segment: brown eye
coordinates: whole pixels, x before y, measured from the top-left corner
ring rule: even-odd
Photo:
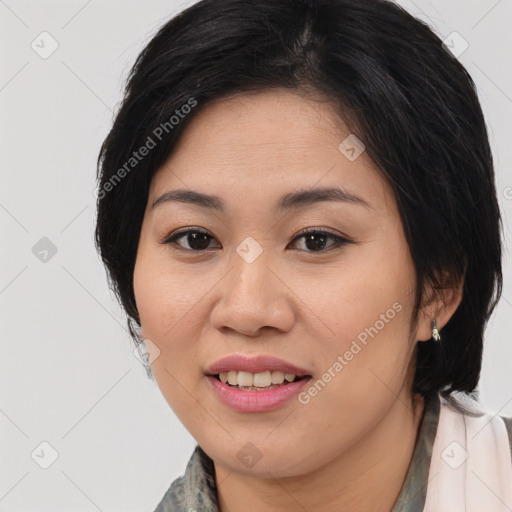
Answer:
[[[161,243],[166,244],[174,244],[185,250],[189,250],[197,252],[203,251],[208,249],[209,244],[213,237],[204,231],[197,229],[189,229],[174,233],[168,237]],[[182,245],[182,243],[177,242],[183,238],[188,247]]]
[[[307,252],[324,252],[341,247],[351,242],[345,238],[325,231],[315,230],[307,230],[300,233],[291,243],[294,244],[301,239],[305,239],[305,249],[299,249]],[[181,230],[172,234],[161,242],[163,244],[173,244],[186,251],[201,252],[208,250],[210,243],[214,238],[206,232],[200,229],[190,229]],[[327,244],[330,239],[334,243]]]
[[[329,251],[333,248],[338,248],[350,242],[350,241],[343,237],[328,232],[316,230],[306,230],[308,231],[303,231],[295,238],[293,242],[302,239],[306,240],[305,241],[306,252],[321,252],[326,250],[327,241],[330,239],[335,242],[327,246]]]

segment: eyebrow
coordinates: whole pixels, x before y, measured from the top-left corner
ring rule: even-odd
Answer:
[[[343,202],[362,205],[368,208],[372,208],[370,204],[359,196],[350,193],[342,188],[316,188],[312,189],[307,189],[289,193],[281,197],[276,206],[276,211],[280,211],[296,209],[321,202],[332,201]],[[197,192],[191,190],[180,189],[167,192],[157,198],[152,204],[151,209],[155,209],[156,207],[165,203],[179,202],[183,203],[192,204],[202,207],[215,210],[222,213],[226,212],[226,204],[220,197]]]

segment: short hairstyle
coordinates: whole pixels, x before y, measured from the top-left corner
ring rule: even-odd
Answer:
[[[439,391],[444,397],[455,391],[470,393],[476,388],[481,370],[484,328],[502,293],[501,244],[502,221],[496,195],[493,162],[483,115],[472,77],[428,26],[388,0],[202,0],[187,8],[163,25],[137,58],[129,74],[123,99],[98,156],[97,220],[95,242],[105,266],[110,285],[127,314],[129,330],[133,337],[132,320],[141,326],[134,295],[133,275],[139,237],[152,176],[169,156],[187,124],[210,101],[240,94],[282,88],[302,94],[311,93],[330,102],[341,120],[366,145],[366,151],[393,190],[416,275],[417,284],[412,326],[416,326],[426,283],[441,287],[446,283],[439,276],[449,276],[454,284],[464,277],[462,302],[443,329],[441,343],[416,343],[413,392],[426,396]]]

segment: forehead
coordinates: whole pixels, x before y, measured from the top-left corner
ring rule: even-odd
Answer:
[[[340,140],[349,133],[343,122],[330,103],[305,97],[283,89],[247,94],[240,93],[235,96],[215,100],[205,105],[203,109],[196,113],[182,134],[173,152],[178,153],[187,148],[194,146],[193,157],[204,157],[205,153],[213,151],[217,154],[226,154],[233,158],[237,156],[243,160],[247,151],[255,155],[263,153],[281,154],[292,160],[297,149],[296,159],[300,159],[304,151],[338,146]]]
[[[202,191],[207,190],[221,197],[230,197],[244,189],[247,194],[255,196],[256,189],[265,190],[269,198],[300,188],[341,186],[349,192],[372,199],[372,203],[386,201],[390,191],[377,168],[361,147],[354,148],[361,154],[355,159],[348,158],[344,147],[355,140],[331,102],[309,98],[281,89],[215,100],[194,114],[164,165],[154,174],[151,186],[151,199],[171,188],[186,188]]]

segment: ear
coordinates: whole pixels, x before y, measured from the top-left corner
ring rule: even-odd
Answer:
[[[442,329],[448,322],[457,309],[462,299],[464,281],[464,277],[457,283],[449,283],[449,278],[445,276],[443,285],[439,287],[435,287],[431,284],[425,287],[424,296],[426,298],[419,312],[416,336],[416,341],[429,341],[432,337],[432,322],[435,318],[437,322],[437,328],[441,335],[442,341]]]

